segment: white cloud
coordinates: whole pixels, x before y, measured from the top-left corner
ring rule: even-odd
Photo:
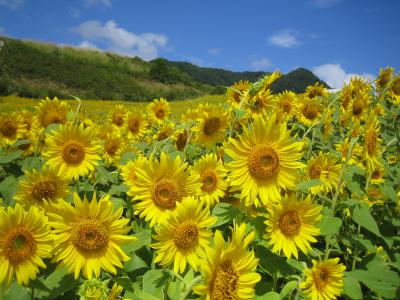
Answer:
[[[348,73],[342,68],[340,64],[325,64],[313,68],[313,73],[328,84],[331,88],[342,88],[344,84],[349,82],[352,77],[356,76],[361,76],[368,80],[374,78],[373,74],[365,73],[360,74],[352,73]]]
[[[76,46],[79,48],[88,49],[95,50],[99,50],[101,51],[97,46],[87,41],[84,41],[82,42],[78,45]]]
[[[269,43],[272,45],[285,48],[294,48],[300,45],[301,43],[299,40],[300,33],[298,31],[294,30],[282,30],[273,35],[269,38]]]
[[[111,7],[112,5],[112,4],[111,0],[84,0],[86,6],[91,6],[102,5],[107,7]]]
[[[214,55],[218,54],[223,50],[220,48],[209,48],[207,52],[212,55]]]
[[[269,59],[265,58],[259,58],[261,59],[256,59],[251,62],[250,65],[251,68],[258,71],[263,70],[268,67],[272,66],[272,64]]]
[[[338,4],[343,0],[312,0],[313,4],[318,7],[323,8],[325,8],[333,6]]]
[[[96,47],[96,41],[105,44],[108,50],[124,55],[131,56],[138,56],[146,60],[150,60],[156,58],[158,55],[158,50],[166,46],[169,39],[165,35],[153,33],[136,34],[118,26],[114,21],[108,21],[103,26],[99,21],[88,21],[81,24],[72,30]]]
[[[22,6],[24,4],[24,0],[0,0],[0,5],[8,6],[10,8],[15,9]]]

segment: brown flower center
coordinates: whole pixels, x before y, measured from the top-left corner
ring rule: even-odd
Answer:
[[[42,181],[35,184],[32,191],[32,196],[39,202],[40,202],[44,199],[52,199],[56,193],[57,189],[56,184],[52,181]]]
[[[210,136],[216,133],[220,129],[221,123],[220,118],[218,117],[213,117],[206,119],[206,120],[204,124],[204,128],[203,130],[204,134]]]
[[[378,140],[377,139],[377,135],[374,130],[369,130],[366,134],[364,138],[365,140],[365,146],[369,155],[373,155],[377,147]]]
[[[16,124],[12,121],[11,120],[7,120],[1,124],[1,126],[0,130],[3,136],[7,137],[11,137],[15,136],[17,132],[17,128]]]
[[[275,150],[269,146],[264,144],[256,146],[254,150],[249,154],[247,165],[248,165],[248,169],[251,175],[260,179],[267,179],[271,177],[279,172],[280,163],[279,161],[279,157]]]
[[[187,142],[188,136],[186,131],[182,132],[184,133],[179,133],[176,140],[176,147],[178,151],[183,151],[183,150],[185,147]]]
[[[199,231],[198,226],[194,223],[191,221],[186,221],[178,226],[175,231],[173,240],[175,244],[178,248],[184,249],[188,249],[193,247],[194,246],[198,243]]]
[[[122,126],[122,125],[124,121],[124,116],[123,114],[115,113],[112,117],[112,122],[119,127]]]
[[[291,107],[292,107],[289,99],[283,99],[280,104],[281,107],[285,113],[289,113],[291,111]]]
[[[282,233],[286,236],[293,236],[297,234],[300,230],[301,226],[301,221],[300,217],[296,211],[288,211],[281,215],[279,219],[279,227]]]
[[[131,133],[135,134],[139,132],[140,126],[140,121],[136,118],[132,118],[129,120],[128,127]]]
[[[119,146],[118,142],[115,140],[111,139],[107,141],[105,145],[105,151],[110,155],[115,155],[115,154],[118,150]]]
[[[304,117],[310,120],[314,120],[318,115],[319,111],[319,108],[317,104],[313,102],[307,102],[304,106],[302,110],[302,115],[303,113]]]
[[[68,143],[64,146],[62,153],[62,157],[64,161],[68,164],[78,164],[80,163],[84,160],[85,156],[85,149],[84,147],[81,143],[73,141]]]
[[[322,170],[321,166],[315,163],[311,165],[309,169],[309,177],[312,179],[319,179],[321,175]]]
[[[357,116],[361,115],[364,109],[364,103],[362,99],[359,99],[355,101],[353,105],[353,115]]]
[[[232,264],[233,263],[229,260],[223,262],[216,267],[215,271],[210,287],[210,296],[211,300],[221,300],[219,299],[228,300],[234,300],[238,299],[239,274]]]
[[[106,228],[102,223],[97,220],[93,219],[85,219],[80,222],[77,226],[75,226],[72,232],[72,243],[81,251],[87,253],[91,253],[98,252],[103,250],[107,247],[109,240],[109,234]]]
[[[50,111],[43,117],[42,122],[42,126],[45,127],[49,126],[51,124],[64,124],[66,121],[66,114],[64,114],[58,111]]]
[[[394,94],[398,96],[400,96],[400,77],[397,77],[393,82],[392,87],[391,89]]]
[[[200,180],[202,183],[201,190],[204,192],[210,193],[214,191],[217,187],[217,178],[215,172],[210,170],[206,170],[201,176]]]
[[[165,115],[165,110],[162,108],[158,108],[157,110],[156,108],[155,114],[158,119],[163,119]]]
[[[325,288],[329,281],[330,274],[329,270],[328,270],[324,268],[317,268],[313,273],[313,277],[315,286],[317,290],[322,291],[320,290],[325,290]]]
[[[165,209],[171,209],[175,208],[177,200],[179,202],[182,200],[183,196],[179,186],[175,183],[167,179],[162,178],[156,183],[152,194],[154,203],[158,206]]]
[[[3,253],[10,263],[14,265],[17,265],[24,262],[31,257],[35,253],[36,249],[36,243],[31,231],[27,228],[22,227],[18,227],[13,229],[8,233],[6,235],[4,239],[3,249]]]

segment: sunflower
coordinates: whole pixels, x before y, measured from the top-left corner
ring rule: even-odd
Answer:
[[[321,206],[314,204],[311,199],[310,195],[304,200],[298,200],[295,193],[290,193],[290,196],[286,195],[279,203],[268,206],[268,216],[266,233],[265,237],[273,247],[272,252],[280,252],[283,250],[284,254],[289,258],[293,255],[298,260],[298,248],[305,254],[312,249],[309,243],[317,242],[314,236],[319,235],[319,223],[322,217]]]
[[[47,148],[43,155],[47,165],[54,169],[58,170],[58,175],[76,179],[82,176],[88,175],[89,171],[93,171],[97,165],[100,158],[98,154],[100,148],[93,139],[92,132],[89,128],[84,129],[83,124],[77,126],[68,125],[62,126],[56,131],[54,131],[46,137],[45,143]]]
[[[214,237],[214,248],[207,251],[207,257],[200,265],[201,271],[205,282],[192,288],[196,294],[203,295],[207,299],[236,299],[241,300],[248,299],[252,299],[254,295],[254,285],[261,280],[261,277],[256,271],[258,260],[255,256],[253,250],[247,250],[254,237],[254,232],[246,233],[246,223],[239,226],[235,226],[232,232],[232,238],[230,242],[225,241],[220,231],[216,230]]]
[[[239,107],[242,99],[243,93],[247,90],[248,90],[251,85],[252,84],[248,81],[246,80],[242,80],[235,83],[230,87],[228,88],[226,93],[227,97],[228,103],[235,107]]]
[[[318,122],[321,116],[322,111],[322,107],[317,98],[312,98],[312,99],[303,96],[299,98],[297,114],[297,118],[299,121],[301,123],[308,126],[311,126]]]
[[[378,89],[382,91],[383,90],[388,86],[393,75],[394,69],[390,67],[384,68],[386,69],[380,68],[380,70],[379,75],[376,81]]]
[[[382,164],[378,163],[374,168],[371,173],[371,180],[370,178],[371,183],[375,183],[376,184],[380,183],[384,183],[384,178],[383,178],[385,174],[385,169]]]
[[[136,170],[136,180],[128,193],[128,195],[133,197],[134,205],[134,214],[150,222],[150,227],[163,221],[168,215],[170,211],[175,210],[177,202],[181,202],[185,196],[194,195],[198,194],[200,187],[198,180],[198,176],[190,173],[187,163],[183,163],[181,157],[177,155],[175,159],[170,156],[162,152],[159,161],[154,159],[152,155],[141,168]]]
[[[217,220],[215,216],[210,216],[210,211],[204,208],[192,197],[185,197],[181,203],[176,203],[176,209],[168,215],[166,219],[155,227],[156,235],[152,236],[157,242],[152,244],[152,248],[156,249],[157,256],[154,262],[159,263],[164,267],[173,264],[173,269],[175,273],[182,273],[185,271],[187,262],[196,272],[200,263],[200,258],[205,257],[206,249],[209,250],[209,238],[213,236],[213,232],[208,228],[214,224]]]
[[[342,139],[344,140],[336,145],[336,149],[341,155],[341,161],[344,162],[346,161],[349,149],[350,149],[350,143],[349,138]],[[356,143],[353,148],[351,154],[347,163],[350,165],[354,165],[359,164],[359,160],[362,154],[362,147],[357,143]]]
[[[10,145],[14,143],[19,139],[23,137],[24,132],[26,132],[26,128],[21,117],[15,113],[2,113],[0,116],[0,145]]]
[[[69,109],[66,101],[61,101],[56,97],[51,100],[47,96],[45,100],[41,100],[36,108],[38,111],[38,117],[40,124],[43,128],[47,128],[51,124],[65,124],[67,121],[67,116]]]
[[[309,298],[313,300],[326,300],[335,299],[340,296],[343,288],[344,280],[343,281],[344,272],[346,268],[343,264],[339,263],[339,258],[336,258],[323,261],[318,261],[312,260],[313,267],[303,270],[304,275],[306,276],[306,280],[299,285],[304,290],[304,294]]]
[[[25,211],[18,203],[13,209],[10,205],[7,209],[0,209],[0,285],[4,282],[9,286],[15,274],[18,283],[28,285],[29,281],[35,279],[40,268],[47,268],[42,259],[51,257],[54,243],[54,238],[48,220],[43,211],[35,207],[30,207],[29,211]]]
[[[251,91],[247,91],[244,96],[244,107],[247,111],[253,115],[261,115],[266,114],[271,111],[274,105],[274,97],[270,89],[262,89],[253,95]]]
[[[121,136],[117,134],[113,136],[109,136],[103,141],[102,148],[102,156],[105,162],[110,165],[119,161],[120,156],[118,155],[119,151],[122,146],[124,142]]]
[[[133,187],[137,179],[137,177],[136,173],[138,169],[142,169],[146,162],[146,158],[144,157],[138,157],[137,159],[133,160],[129,160],[126,165],[122,166],[121,175],[125,184],[129,187]]]
[[[380,147],[381,139],[379,138],[380,130],[379,122],[377,121],[376,117],[372,116],[367,123],[366,126],[365,132],[363,136],[364,143],[363,144],[363,157],[369,171],[374,170],[375,166],[379,164],[378,159],[380,155]]]
[[[144,136],[146,132],[148,125],[147,121],[143,114],[138,112],[129,112],[126,114],[125,121],[125,130],[127,134],[128,139],[134,140],[138,140]]]
[[[15,198],[16,201],[26,208],[29,208],[31,205],[46,206],[44,200],[54,203],[61,199],[64,199],[69,193],[69,179],[59,176],[56,170],[47,168],[44,168],[39,171],[35,170],[25,172],[25,179],[19,181],[19,186]]]
[[[318,82],[314,83],[316,84],[307,87],[305,93],[308,98],[312,99],[316,97],[326,97],[328,96],[328,92],[326,88],[321,84]]]
[[[346,113],[352,120],[363,121],[368,117],[369,108],[371,100],[371,95],[365,92],[361,93],[359,93],[355,96],[353,97],[348,106],[347,109]]]
[[[393,103],[399,105],[400,105],[400,75],[399,75],[395,77],[394,78],[392,81],[389,92],[389,96]]]
[[[121,299],[121,297],[120,296],[123,291],[123,287],[119,285],[116,283],[114,283],[109,293],[108,298],[107,300],[116,300]],[[123,298],[123,299],[127,299],[125,298]]]
[[[199,195],[200,200],[211,206],[219,202],[219,199],[224,196],[227,185],[225,179],[227,175],[227,172],[221,160],[218,160],[216,154],[207,154],[198,160],[193,167],[192,172],[198,176],[201,184],[201,191]]]
[[[186,146],[189,141],[190,137],[187,129],[185,128],[180,128],[182,129],[178,129],[173,136],[173,139],[175,147],[177,150],[183,152]]]
[[[372,207],[374,205],[379,204],[383,204],[385,201],[385,195],[383,194],[381,189],[379,185],[371,182],[371,184],[369,185],[365,195],[362,198],[361,196],[361,200],[368,204],[369,207]]]
[[[108,118],[110,122],[120,128],[121,128],[124,126],[126,113],[126,109],[123,105],[119,104],[117,105],[115,105],[114,109],[109,113],[109,117]]]
[[[296,94],[290,91],[285,91],[281,93],[280,93],[274,98],[275,104],[275,108],[279,111],[281,111],[285,118],[287,120],[294,116],[296,114],[297,106],[297,98]]]
[[[154,140],[157,141],[162,141],[172,136],[174,132],[174,124],[172,123],[162,123],[159,127],[156,133],[153,137]]]
[[[107,137],[112,136],[118,135],[120,134],[120,130],[118,126],[111,122],[107,122],[109,123],[103,124],[101,125],[96,127],[96,135],[98,139],[105,140]]]
[[[329,139],[331,136],[333,132],[334,128],[333,117],[334,109],[333,107],[329,107],[325,110],[324,115],[324,116],[321,123],[322,123],[321,129],[322,133],[322,137],[325,141]]]
[[[321,192],[330,192],[335,189],[337,185],[342,167],[342,165],[338,163],[336,159],[326,154],[320,152],[310,159],[307,165],[305,170],[305,174],[306,180],[319,179],[321,182],[321,184],[313,186],[310,189],[311,194],[315,195]]]
[[[171,112],[170,109],[170,105],[165,98],[161,98],[160,99],[156,99],[151,103],[147,105],[147,110],[149,119],[153,122],[159,123],[163,123],[169,116]]]
[[[39,133],[40,129],[40,125],[37,116],[32,113],[31,111],[26,110],[22,110],[20,113],[20,115],[22,119],[23,124],[25,124],[25,128],[27,133],[32,134],[30,135],[35,136]]]
[[[198,123],[194,126],[193,130],[196,135],[196,139],[195,139],[198,144],[205,145],[209,147],[219,142],[223,142],[226,136],[226,131],[229,125],[229,113],[221,107],[215,107],[211,110],[205,113],[198,119]]]
[[[78,194],[74,193],[73,198],[73,202],[74,206],[64,201],[59,203],[57,213],[49,213],[50,223],[54,230],[55,236],[55,260],[65,266],[71,274],[72,272],[77,280],[81,271],[85,278],[91,279],[94,273],[95,277],[98,278],[102,269],[115,275],[117,272],[115,266],[122,268],[122,262],[130,259],[122,250],[120,246],[137,238],[127,235],[131,228],[127,225],[130,219],[122,218],[123,208],[119,208],[115,212],[112,203],[107,195],[98,200],[95,192],[90,203],[85,195],[83,201],[79,198]]]
[[[225,149],[225,153],[231,157],[233,161],[227,164],[227,169],[231,171],[232,185],[241,187],[241,197],[246,200],[246,204],[250,206],[254,202],[256,206],[260,205],[257,194],[265,206],[270,202],[278,201],[281,196],[279,191],[283,188],[294,188],[296,180],[296,170],[303,167],[302,163],[298,161],[302,156],[302,143],[293,141],[290,137],[291,132],[287,129],[286,124],[275,125],[275,117],[271,116],[267,121],[261,118],[255,118],[253,125],[248,129],[244,129],[244,133],[239,138],[239,140],[229,139],[229,143]]]

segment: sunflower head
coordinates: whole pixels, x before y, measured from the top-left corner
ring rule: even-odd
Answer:
[[[148,116],[152,122],[161,123],[163,123],[169,116],[171,112],[170,108],[170,104],[168,103],[166,99],[162,98],[158,99],[154,99],[152,103],[148,104],[147,108]]]
[[[392,102],[398,105],[400,105],[400,75],[397,76],[393,78],[389,92],[390,100],[391,98]]]
[[[0,145],[10,145],[14,143],[19,139],[23,137],[23,136],[26,131],[26,126],[23,122],[23,120],[18,114],[14,113],[0,113]]]
[[[126,115],[125,120],[125,130],[129,139],[137,140],[144,136],[146,132],[148,125],[147,121],[143,114],[141,113],[128,112]]]
[[[109,121],[115,125],[116,126],[121,128],[124,125],[125,121],[126,109],[123,105],[119,104],[117,106],[116,104],[114,108],[109,114]]]
[[[326,97],[328,96],[328,92],[326,88],[321,84],[323,83],[316,82],[315,84],[306,88],[306,92],[305,93],[308,98],[312,99],[316,97]]]
[[[165,140],[169,138],[173,135],[174,131],[174,124],[172,123],[162,123],[158,128],[158,129],[156,133],[153,137],[154,140],[157,141],[161,141]]]
[[[246,81],[240,81],[235,83],[230,87],[227,90],[227,99],[230,104],[235,107],[239,107],[242,99],[243,93],[247,90],[248,90],[251,85],[250,81],[244,80]]]
[[[37,107],[39,121],[42,127],[45,128],[51,124],[65,124],[67,121],[67,116],[69,109],[66,101],[61,101],[56,97],[51,100],[50,98],[46,97],[46,99],[40,101]]]
[[[382,90],[388,85],[393,75],[394,70],[392,67],[388,67],[386,68],[381,68],[376,82],[379,89]]]
[[[321,116],[322,111],[322,107],[320,103],[318,102],[317,98],[312,98],[304,97],[304,96],[300,98],[297,113],[297,117],[300,122],[304,124],[309,126],[313,125],[318,122]]]
[[[85,280],[79,289],[78,294],[80,296],[80,300],[108,300],[108,296],[109,290],[107,283],[95,278],[93,278],[89,280]]]

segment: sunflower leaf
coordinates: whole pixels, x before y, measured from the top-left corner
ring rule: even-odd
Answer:
[[[342,220],[336,217],[331,217],[323,216],[323,217],[320,224],[320,229],[321,235],[336,235],[339,231],[342,225]]]
[[[362,294],[360,284],[358,280],[352,277],[346,276],[344,279],[344,285],[343,294],[354,300],[362,299]]]
[[[9,163],[21,157],[21,156],[23,152],[22,150],[18,150],[8,153],[7,155],[3,156],[0,157],[0,164],[4,164]]]
[[[301,192],[306,193],[311,187],[316,186],[322,184],[321,180],[317,179],[313,179],[308,181],[299,183],[296,187],[296,190]]]
[[[378,236],[381,236],[378,226],[375,220],[371,214],[370,213],[368,205],[364,203],[358,203],[358,204],[354,206],[352,217],[353,221],[360,225],[369,231],[373,233]]]

